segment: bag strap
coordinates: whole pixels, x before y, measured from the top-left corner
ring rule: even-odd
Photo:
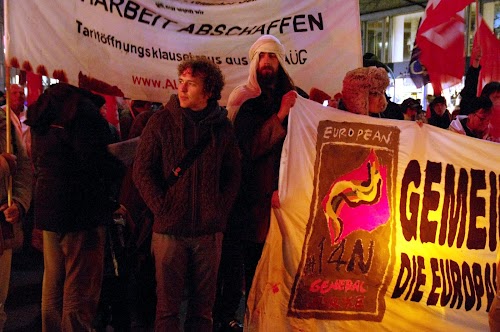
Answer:
[[[179,162],[177,166],[172,169],[166,181],[168,187],[170,186],[177,182],[177,181],[201,154],[208,145],[210,141],[210,130],[205,135],[201,137],[199,141],[184,155],[183,159]]]

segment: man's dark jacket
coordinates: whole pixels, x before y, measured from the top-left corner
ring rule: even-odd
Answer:
[[[241,160],[232,125],[227,118],[227,111],[215,101],[209,101],[206,111],[208,115],[197,123],[189,114],[190,110],[181,108],[177,96],[173,95],[164,110],[157,111],[149,120],[142,134],[134,163],[133,178],[139,192],[154,215],[153,231],[157,233],[189,237],[212,234],[225,231],[227,218],[239,188],[241,175]],[[183,157],[201,138],[211,140],[202,153],[177,181],[172,186],[166,183],[172,169],[176,167]]]

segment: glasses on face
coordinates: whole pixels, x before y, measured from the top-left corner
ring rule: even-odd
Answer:
[[[477,113],[474,113],[474,114],[479,120],[481,122],[489,121],[490,120],[490,116],[481,114],[481,115]]]

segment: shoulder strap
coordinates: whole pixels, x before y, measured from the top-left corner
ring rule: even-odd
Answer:
[[[210,130],[203,136],[202,136],[195,146],[194,146],[187,152],[183,158],[178,164],[178,166],[174,167],[171,171],[166,181],[167,186],[170,186],[177,182],[177,181],[201,154],[208,145],[210,141]]]

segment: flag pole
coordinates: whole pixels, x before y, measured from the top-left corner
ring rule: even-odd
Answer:
[[[470,65],[472,65],[475,63],[477,56],[477,49],[479,46],[480,57],[482,54],[481,46],[479,38],[480,34],[478,34],[479,27],[480,21],[479,19],[480,15],[480,7],[479,0],[475,0],[476,9],[475,24],[475,28],[473,41],[473,45],[470,57]],[[479,66],[479,62],[477,65]],[[480,91],[479,88],[478,91]]]
[[[475,28],[475,32],[474,30],[475,35],[474,38],[479,38],[479,34],[478,36],[477,32],[479,28],[479,23],[480,7],[479,0],[475,0],[476,7]],[[478,41],[479,43],[479,40]]]
[[[11,133],[10,104],[11,106],[10,93],[10,67],[8,66],[8,62],[10,58],[9,49],[10,34],[9,31],[9,23],[8,6],[9,2],[8,0],[4,0],[4,25],[5,29],[4,33],[5,37],[4,41],[5,57],[4,61],[5,65],[5,75],[6,97],[5,115],[6,117],[6,153],[12,153],[11,139],[12,141]],[[11,206],[12,202],[12,176],[9,176],[7,190],[7,198],[8,206]]]
[[[479,0],[477,0],[475,1],[476,5],[476,32],[479,26],[479,22],[480,8]]]

